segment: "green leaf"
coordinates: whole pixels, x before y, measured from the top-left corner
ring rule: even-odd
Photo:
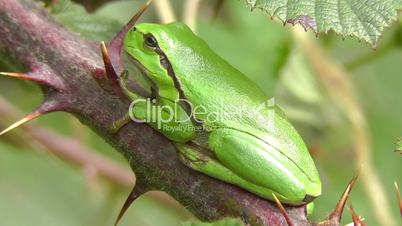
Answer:
[[[245,0],[248,5],[253,9],[259,9],[272,17],[278,18],[285,23],[295,24],[299,24],[306,29],[311,29],[318,33],[326,33],[330,30],[334,30],[337,33],[343,36],[354,36],[367,42],[373,46],[375,46],[385,27],[389,26],[392,21],[396,20],[397,16],[397,10],[401,8],[402,0],[298,0]]]
[[[85,38],[92,40],[99,41],[108,41],[121,29],[122,25],[118,21],[102,16],[87,13],[85,9],[80,5],[73,3],[69,0],[59,0],[54,3],[51,7],[51,12],[56,19],[56,20],[70,29],[74,32]]]
[[[225,219],[218,221],[210,223],[194,222],[187,222],[182,225],[183,226],[244,226],[244,225],[241,220],[233,218],[225,218]]]

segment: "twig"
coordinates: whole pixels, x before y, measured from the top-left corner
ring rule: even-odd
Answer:
[[[185,5],[183,11],[183,19],[186,24],[194,31],[192,32],[196,32],[196,22],[199,6],[199,4],[202,2],[199,0],[186,0]]]
[[[215,21],[220,13],[222,9],[225,2],[225,0],[218,0],[218,1],[215,6],[214,8],[213,15],[211,21]]]
[[[72,164],[81,167],[93,166],[98,173],[108,180],[119,186],[126,187],[132,187],[135,182],[135,177],[131,171],[101,156],[94,151],[84,147],[79,142],[74,139],[68,138],[54,133],[47,129],[33,125],[25,125],[21,127],[30,137],[34,139],[44,147],[51,153]],[[1,118],[17,118],[15,117],[22,114],[14,108],[9,102],[2,97],[0,97],[0,114]]]
[[[154,5],[155,5],[161,22],[164,23],[168,23],[176,21],[175,13],[174,13],[170,0],[154,0]]]
[[[95,151],[84,146],[77,140],[57,134],[40,126],[34,125],[25,125],[20,128],[24,131],[24,135],[34,140],[35,142],[32,146],[37,148],[39,143],[41,148],[45,148],[50,153],[70,164],[83,168],[90,168],[94,170],[96,174],[101,176],[107,180],[118,186],[132,188],[135,183],[135,177],[129,168],[123,167],[112,161],[102,156]],[[14,118],[22,114],[6,100],[0,96],[0,118]],[[155,193],[151,193],[149,196],[158,202],[174,209],[183,210],[183,207],[179,206],[177,202],[168,196]],[[24,142],[28,142],[26,139]]]

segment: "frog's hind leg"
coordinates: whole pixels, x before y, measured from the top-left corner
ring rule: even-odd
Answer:
[[[234,173],[229,169],[224,166],[214,157],[213,153],[208,150],[190,144],[182,143],[176,143],[176,148],[178,149],[179,153],[180,160],[188,167],[192,169],[205,174],[209,176],[228,183],[236,185],[240,187],[246,188],[253,193],[265,198],[270,199],[274,191],[265,188],[257,185],[252,184]],[[276,193],[279,198],[284,199],[282,195]]]
[[[218,163],[212,156],[212,153],[208,153],[205,149],[191,144],[183,143],[176,143],[175,145],[179,152],[179,157],[183,164],[190,168],[208,175],[221,180],[227,181],[227,179],[222,178],[220,173],[228,173],[226,168]]]
[[[310,201],[311,194],[306,192],[306,187],[310,187],[314,188],[314,184],[310,182],[308,178],[303,173],[295,164],[295,163],[285,156],[273,146],[261,139],[248,133],[230,128],[220,128],[210,132],[208,143],[210,148],[214,153],[218,161],[234,174],[235,174],[247,181],[244,187],[244,183],[237,184],[245,189],[271,200],[275,200],[271,192],[268,193],[260,189],[272,190],[282,203],[296,205],[303,204]]]

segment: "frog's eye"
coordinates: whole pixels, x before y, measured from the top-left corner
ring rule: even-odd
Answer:
[[[136,26],[132,27],[131,31],[134,32],[136,31],[136,27],[134,27]]]
[[[156,48],[157,46],[157,41],[154,37],[150,35],[146,35],[144,38],[144,41],[145,45],[151,48]]]

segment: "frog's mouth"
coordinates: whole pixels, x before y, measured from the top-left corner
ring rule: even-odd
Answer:
[[[150,72],[144,65],[133,56],[126,51],[125,53],[129,56],[130,61],[133,63],[140,73],[141,75],[145,80],[151,88],[150,89],[152,90],[146,90],[147,92],[148,93],[144,96],[148,96],[152,98],[156,98],[158,95],[158,87],[154,81],[149,77]],[[140,86],[139,84],[136,85]]]

